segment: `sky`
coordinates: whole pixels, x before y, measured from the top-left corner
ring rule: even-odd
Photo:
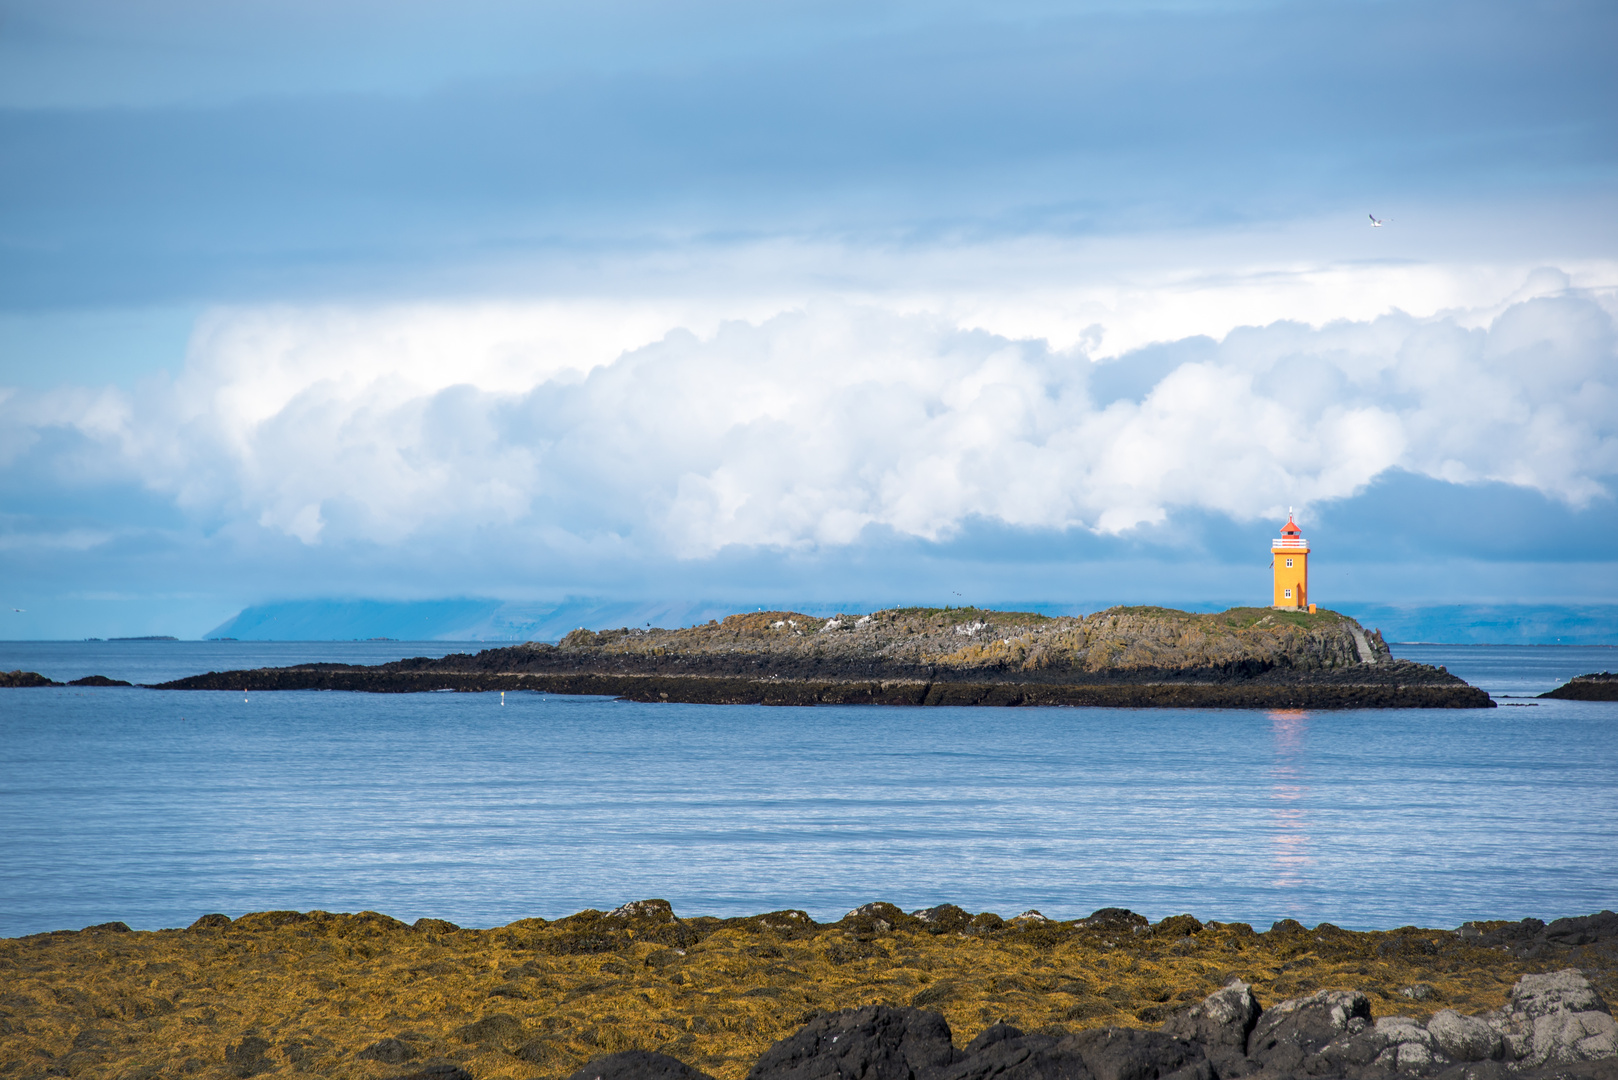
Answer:
[[[298,601],[649,602],[748,606],[1151,602],[1188,606],[1267,602],[1269,542],[1292,509],[1314,547],[1311,595],[1325,605],[1618,605],[1618,82],[1618,9],[1603,0],[1046,2],[415,2],[411,0],[0,0],[0,639],[205,633],[247,607]]]

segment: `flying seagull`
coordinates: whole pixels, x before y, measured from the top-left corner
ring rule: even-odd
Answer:
[[[1369,215],[1372,227],[1383,227],[1387,222],[1383,219],[1378,219],[1373,215]]]

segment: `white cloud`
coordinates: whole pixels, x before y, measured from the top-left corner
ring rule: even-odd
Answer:
[[[666,306],[466,305],[364,311],[220,311],[198,332],[185,373],[126,395],[112,390],[14,394],[0,402],[14,462],[50,428],[77,430],[81,454],[215,520],[255,523],[312,545],[362,541],[384,545],[482,531],[557,551],[590,544],[700,558],[730,545],[805,547],[847,545],[873,526],[923,538],[946,538],[974,517],[1023,528],[1125,531],[1189,507],[1247,520],[1352,494],[1393,466],[1460,483],[1491,479],[1534,488],[1576,506],[1602,494],[1618,469],[1618,360],[1613,317],[1601,298],[1542,276],[1510,303],[1485,309],[1242,328],[1169,360],[1137,395],[1102,401],[1093,390],[1098,377],[1147,360],[1136,354],[1098,366],[1084,351],[975,329],[945,314],[905,311],[900,304],[821,302],[746,323]]]

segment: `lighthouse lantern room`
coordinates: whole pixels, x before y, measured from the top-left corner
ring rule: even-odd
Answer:
[[[1272,607],[1296,610],[1312,610],[1308,600],[1308,559],[1310,548],[1307,540],[1303,538],[1289,510],[1289,520],[1281,531],[1281,536],[1272,541],[1273,592]]]

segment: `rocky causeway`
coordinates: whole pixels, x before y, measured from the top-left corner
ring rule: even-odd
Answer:
[[[661,899],[549,920],[535,918],[481,931],[426,917],[410,925],[377,913],[278,912],[202,916],[186,929],[135,932],[119,922],[0,941],[0,1076],[219,1079],[265,1075],[394,1080],[1062,1080],[1403,1080],[1611,1080],[1618,1077],[1618,1033],[1608,1003],[1618,991],[1618,914],[1366,932],[1282,920],[1266,930],[1178,915],[1155,922],[1116,907],[1064,922],[1030,911],[1008,918],[945,904],[908,913],[888,903],[869,903],[828,924],[791,910],[741,918],[681,917]]]
[[[637,701],[752,704],[1037,705],[1283,708],[1489,708],[1491,697],[1443,669],[1394,658],[1379,634],[1338,613],[1242,608],[1205,615],[1155,607],[1116,607],[1081,618],[986,610],[910,608],[819,618],[792,612],[748,612],[687,629],[576,630],[555,644],[536,642],[438,658],[415,658],[371,666],[320,664],[207,673],[163,683],[160,689],[255,691],[316,689],[379,692],[532,690],[556,693],[613,695]],[[31,672],[7,675],[11,685],[26,685]]]

